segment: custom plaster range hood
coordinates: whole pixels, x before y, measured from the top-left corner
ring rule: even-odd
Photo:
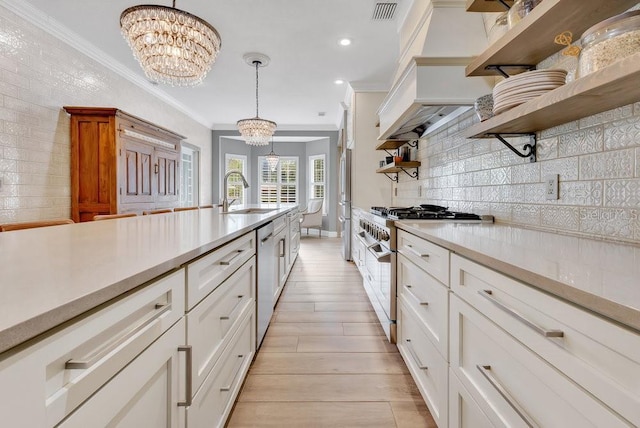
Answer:
[[[411,139],[420,137],[469,109],[478,97],[492,92],[494,77],[465,77],[465,68],[475,56],[487,48],[487,38],[481,14],[464,11],[464,2],[457,1],[433,0],[426,5],[416,0],[413,7],[421,7],[423,11],[409,11],[401,30],[401,41],[404,33],[407,40],[393,86],[378,110],[380,129],[379,139]]]

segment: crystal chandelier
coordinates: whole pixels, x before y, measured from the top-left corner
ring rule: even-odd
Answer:
[[[268,145],[270,139],[275,131],[277,124],[272,121],[260,118],[258,112],[259,103],[258,102],[258,69],[267,65],[270,59],[265,55],[254,53],[244,55],[245,62],[255,67],[256,71],[256,116],[252,118],[244,119],[237,121],[238,128],[242,136],[247,144],[259,146]]]
[[[271,152],[267,155],[266,156],[266,160],[270,170],[272,172],[276,171],[279,160],[279,156],[273,151],[273,136],[271,139]]]
[[[193,86],[201,83],[210,69],[221,47],[221,39],[215,28],[201,18],[175,8],[175,0],[172,8],[158,5],[138,5],[124,10],[120,17],[121,31],[149,80],[174,86]]]

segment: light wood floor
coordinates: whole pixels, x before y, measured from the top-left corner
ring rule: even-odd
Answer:
[[[354,264],[343,261],[340,254],[340,239],[330,238],[302,237],[300,252],[278,304],[263,343],[252,366],[229,421],[228,427],[403,427],[436,427],[395,345],[389,344],[365,295],[360,276]]]

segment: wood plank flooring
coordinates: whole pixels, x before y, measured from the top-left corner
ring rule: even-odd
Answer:
[[[263,343],[251,368],[228,423],[228,427],[332,427],[366,427],[431,428],[436,426],[396,347],[387,341],[364,291],[359,273],[354,265],[340,259],[340,239],[331,238],[303,237],[300,252],[278,304]]]

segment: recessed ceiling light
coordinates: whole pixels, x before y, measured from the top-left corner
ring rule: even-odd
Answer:
[[[344,38],[340,40],[339,43],[342,46],[347,46],[351,44],[352,43],[351,39],[345,38]]]
[[[338,79],[333,82],[337,85],[341,85],[344,84],[344,81],[340,79]]]

